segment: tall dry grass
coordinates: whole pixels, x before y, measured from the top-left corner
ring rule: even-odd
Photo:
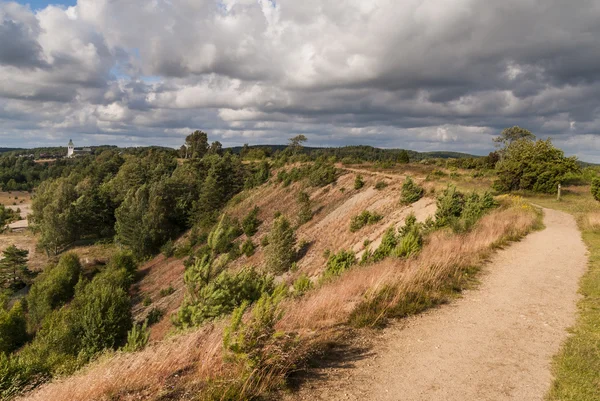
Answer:
[[[304,297],[287,299],[282,305],[284,316],[277,324],[277,330],[298,334],[299,344],[295,351],[295,361],[300,361],[310,352],[338,335],[343,324],[353,319],[363,306],[371,313],[366,320],[375,323],[388,316],[400,315],[397,306],[431,306],[427,302],[420,304],[422,300],[442,301],[448,289],[459,289],[467,282],[474,266],[479,266],[487,259],[494,248],[511,240],[517,240],[533,229],[539,221],[537,213],[524,203],[510,200],[510,206],[495,210],[481,219],[472,231],[463,235],[453,235],[447,232],[437,232],[431,235],[419,256],[408,260],[389,258],[379,263],[354,268],[335,280],[310,291]],[[271,385],[281,383],[285,371],[265,369],[253,375],[254,383],[240,382],[239,365],[228,362],[223,358],[222,339],[224,323],[220,323],[155,344],[139,352],[130,354],[118,353],[101,359],[76,375],[50,383],[18,400],[42,401],[87,400],[134,400],[155,399],[156,395],[174,388],[194,388],[195,393],[211,387],[202,385],[220,380],[238,387],[253,386],[248,392],[258,393],[267,390]],[[295,364],[289,363],[288,368],[293,369]]]
[[[600,231],[600,212],[590,212],[585,215],[584,220],[584,229],[587,229],[593,231]]]

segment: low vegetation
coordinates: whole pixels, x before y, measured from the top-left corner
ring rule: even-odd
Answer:
[[[370,225],[378,223],[384,217],[376,212],[372,212],[365,210],[360,214],[353,217],[350,223],[350,231],[355,232],[367,225]]]
[[[402,186],[401,198],[400,203],[406,205],[411,204],[417,201],[423,197],[424,193],[424,189],[415,183],[411,177],[407,177]]]

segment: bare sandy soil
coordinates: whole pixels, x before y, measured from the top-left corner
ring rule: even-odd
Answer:
[[[578,281],[586,269],[587,251],[572,215],[545,209],[545,229],[530,235],[523,240],[496,254],[484,271],[481,285],[451,304],[422,315],[401,321],[386,329],[373,340],[368,351],[344,357],[339,363],[316,369],[300,391],[284,398],[295,400],[542,400],[551,383],[551,359],[567,335],[566,329],[575,322]]]

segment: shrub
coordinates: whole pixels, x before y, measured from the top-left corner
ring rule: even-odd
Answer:
[[[362,175],[357,175],[354,182],[354,189],[357,190],[361,189],[364,185],[365,183],[363,179]]]
[[[296,237],[293,229],[288,221],[285,217],[280,217],[274,220],[272,228],[269,234],[269,245],[265,249],[265,261],[268,270],[277,274],[288,270],[293,262],[295,257],[295,253],[294,249],[296,241]]]
[[[273,281],[271,277],[259,274],[254,268],[245,268],[234,274],[225,271],[219,274],[216,279],[207,283],[202,278],[196,287],[190,287],[190,291],[178,313],[174,323],[181,327],[191,327],[200,325],[206,321],[215,319],[231,312],[245,302],[253,302],[259,299],[263,292],[270,293],[273,289]]]
[[[389,185],[386,182],[382,181],[377,181],[374,188],[377,190],[381,190],[387,187]]]
[[[233,240],[240,236],[243,232],[237,220],[229,218],[230,217],[223,214],[217,225],[210,232],[207,239],[207,245],[214,254],[220,254],[227,253],[234,247]]]
[[[114,254],[109,261],[107,265],[106,270],[122,270],[122,274],[124,275],[125,279],[122,283],[123,288],[127,289],[134,282],[137,271],[137,264],[134,257],[132,253],[128,251],[121,251]]]
[[[422,247],[423,241],[421,234],[418,230],[410,230],[406,235],[402,236],[399,243],[393,252],[393,256],[400,257],[409,257],[415,255],[419,253]]]
[[[118,271],[107,271],[98,275],[88,284],[80,287],[73,301],[77,330],[81,351],[90,356],[107,348],[115,348],[124,344],[127,340],[127,334],[132,325],[132,319],[130,303],[130,299],[126,291],[122,286],[118,286],[102,275],[118,274]]]
[[[324,274],[324,277],[331,277],[340,275],[349,268],[356,263],[356,258],[355,253],[351,251],[342,250],[336,254],[330,254],[329,256]]]
[[[390,226],[385,232],[382,238],[382,241],[380,245],[373,253],[371,257],[374,262],[379,261],[389,256],[398,244],[398,240],[394,226]]]
[[[142,324],[135,324],[127,334],[127,344],[123,347],[123,351],[128,352],[135,352],[145,348],[149,340],[150,332],[147,326],[148,326],[147,321]]]
[[[144,307],[146,307],[152,304],[152,300],[151,300],[150,296],[146,295],[143,299],[143,301],[142,303]]]
[[[600,201],[600,178],[597,178],[597,177],[593,179],[591,186],[591,193],[595,200]]]
[[[313,216],[313,212],[311,208],[311,203],[309,195],[305,192],[302,191],[298,193],[297,202],[300,207],[298,214],[298,224],[301,225],[311,220]]]
[[[170,295],[174,293],[175,291],[175,289],[170,285],[169,287],[161,289],[159,292],[160,297],[165,297]]]
[[[333,165],[324,159],[318,159],[313,165],[310,172],[309,177],[309,181],[310,185],[320,187],[328,185],[336,180],[337,171]]]
[[[265,247],[269,245],[269,239],[268,235],[264,235],[261,239],[260,243],[261,245],[261,246]]]
[[[246,236],[251,237],[255,235],[258,230],[259,225],[260,226],[261,222],[258,218],[259,209],[256,205],[242,221],[242,227],[244,232]]]
[[[449,224],[452,219],[460,217],[464,206],[464,195],[457,190],[456,187],[449,185],[437,198],[436,202],[437,204],[437,208],[435,216],[436,226],[441,227]]]
[[[245,302],[236,309],[232,316],[230,325],[224,330],[223,345],[230,358],[242,362],[245,366],[246,374],[280,368],[283,372],[287,366],[286,357],[291,358],[292,354],[289,350],[293,343],[291,337],[276,333],[275,326],[282,316],[282,311],[279,305],[286,295],[286,290],[284,286],[280,286],[271,294],[263,294],[254,307],[249,318],[245,323],[242,319],[249,304]]]
[[[376,212],[370,212],[366,210],[351,219],[350,228],[350,232],[355,232],[367,225],[375,224],[381,220],[384,217]]]
[[[9,354],[17,349],[24,344],[27,339],[26,323],[24,309],[21,302],[16,302],[8,312],[0,305],[0,354],[4,353]]]
[[[168,240],[160,249],[162,254],[167,258],[171,257],[175,254],[175,249],[174,244],[172,240]]]
[[[418,185],[413,181],[411,177],[407,177],[404,182],[402,186],[401,203],[405,205],[411,204],[417,201],[423,197],[424,193],[424,189]]]
[[[242,253],[248,257],[252,256],[255,252],[255,246],[251,239],[249,238],[242,244],[241,251]]]
[[[293,282],[294,293],[298,295],[302,295],[308,291],[313,288],[313,284],[309,277],[305,273],[301,275]]]
[[[164,311],[162,309],[155,307],[153,307],[149,312],[147,315],[146,320],[148,326],[150,326],[154,324],[159,322],[164,315]]]
[[[28,313],[30,330],[35,330],[46,316],[53,310],[63,305],[72,298],[81,272],[81,265],[77,256],[71,252],[62,256],[56,266],[47,268],[34,282],[27,297]]]

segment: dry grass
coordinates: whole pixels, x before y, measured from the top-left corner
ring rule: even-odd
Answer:
[[[435,232],[417,258],[406,260],[389,258],[381,262],[368,266],[355,269],[345,274],[339,279],[308,294],[299,301],[291,301],[286,314],[280,323],[280,328],[287,331],[298,330],[308,332],[346,321],[357,311],[357,305],[363,304],[379,310],[383,317],[403,302],[407,294],[418,294],[424,298],[445,297],[449,284],[460,287],[460,281],[467,278],[473,267],[481,265],[494,247],[498,246],[509,240],[516,240],[531,230],[536,223],[537,217],[532,208],[519,206],[495,211],[484,217],[472,232],[462,236],[449,235],[445,232]],[[391,293],[387,292],[383,305],[370,304],[383,290],[394,289]]]
[[[7,206],[15,204],[18,206],[24,204],[31,204],[31,193],[24,191],[19,191],[1,192],[0,190],[0,204]]]
[[[211,326],[186,334],[152,345],[137,353],[120,353],[108,354],[75,375],[43,386],[33,393],[17,399],[20,400],[45,401],[58,400],[131,400],[156,398],[165,388],[175,386],[182,377],[182,373],[187,372],[186,378],[197,377],[208,379],[222,373],[222,330],[218,327]]]
[[[600,211],[596,211],[598,212],[591,212],[586,215],[584,221],[584,229],[590,230],[593,231],[600,231]]]

